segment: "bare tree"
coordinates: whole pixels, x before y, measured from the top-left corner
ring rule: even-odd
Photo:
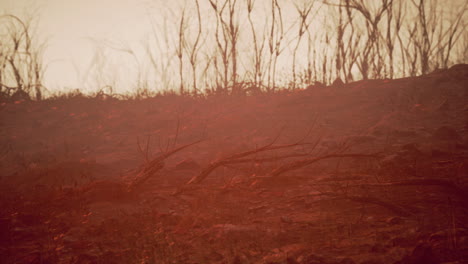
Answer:
[[[272,18],[269,38],[268,43],[269,48],[270,58],[268,66],[268,90],[274,91],[276,88],[276,73],[277,61],[279,56],[283,50],[282,43],[285,37],[285,33],[281,8],[277,0],[271,0],[271,10]]]
[[[239,25],[237,21],[235,21],[236,5],[237,0],[228,0],[229,6],[228,4],[229,16],[229,26],[226,30],[228,34],[231,46],[232,71],[232,77],[233,93],[239,93],[238,89],[241,88],[237,84],[237,47],[238,40],[239,34]],[[222,27],[226,29],[226,26]]]
[[[254,51],[254,73],[253,71],[254,79],[254,83],[255,87],[260,88],[262,85],[263,76],[262,73],[262,65],[263,61],[262,57],[265,44],[265,35],[260,41],[257,39],[257,35],[252,18],[252,14],[255,2],[255,0],[246,0],[247,4],[248,20],[251,28],[253,41]]]
[[[191,65],[192,71],[193,91],[196,95],[198,93],[197,82],[197,65],[198,53],[200,48],[200,44],[202,32],[202,26],[200,10],[199,2],[198,0],[194,0],[196,6],[197,18],[197,28],[198,28],[195,41],[188,48],[189,44],[188,43],[187,47],[189,54],[189,60]]]
[[[217,0],[209,0],[214,12],[216,16],[216,25],[215,38],[218,52],[221,57],[221,61],[223,68],[222,81],[222,85],[218,83],[215,85],[218,87],[222,86],[223,89],[227,89],[229,82],[229,73],[228,75],[229,67],[229,45],[228,36],[227,36],[223,26],[225,23],[222,15],[226,6],[228,2],[226,0],[220,7]],[[220,73],[218,60],[216,55],[214,65],[216,69],[217,73]],[[220,31],[220,27],[222,28]]]
[[[463,34],[463,30],[466,25],[463,25],[463,17],[466,13],[468,5],[468,2],[466,2],[457,13],[450,14],[450,19],[447,21],[448,25],[445,30],[440,29],[437,39],[436,55],[438,56],[436,63],[438,67],[447,68],[448,66],[451,54],[455,45],[461,38]],[[442,22],[443,24],[443,20],[441,17]]]
[[[236,18],[237,4],[237,0],[226,0],[220,6],[217,0],[209,0],[210,3],[217,17],[215,38],[222,60],[224,72],[224,87],[227,88],[230,80],[232,84],[232,93],[238,93],[240,88],[237,84],[238,68],[238,52],[239,24]],[[230,77],[229,75],[229,66],[231,67]],[[227,13],[227,20],[225,17],[225,13]]]
[[[303,35],[307,32],[310,25],[310,21],[308,21],[309,15],[311,11],[314,4],[314,1],[306,1],[308,2],[304,2],[302,6],[300,6],[296,4],[295,6],[297,13],[298,13],[300,22],[299,23],[299,28],[297,37],[297,41],[295,47],[293,51],[292,76],[293,80],[292,81],[292,88],[295,89],[296,87],[296,60],[297,52],[299,48]]]
[[[176,51],[176,54],[179,60],[179,71],[180,83],[179,92],[182,96],[185,92],[184,87],[183,66],[183,57],[185,46],[185,33],[186,27],[185,12],[185,8],[183,8],[179,23],[178,32],[178,43]]]
[[[389,57],[390,70],[389,74],[391,79],[393,79],[395,73],[394,56],[394,52],[396,44],[397,39],[401,50],[403,47],[401,36],[401,32],[404,19],[405,16],[403,12],[403,5],[404,4],[396,2],[389,6],[389,10],[387,20],[387,36],[386,41]],[[405,62],[404,53],[401,53],[401,63],[402,67],[401,71],[405,73]],[[393,27],[393,33],[391,32]]]
[[[205,21],[213,21],[213,26],[204,28],[201,15],[204,1],[194,0],[193,4],[194,16],[189,16],[186,9],[177,16],[177,35],[174,47],[167,45],[159,51],[159,57],[171,56],[178,59],[178,66],[171,65],[169,59],[161,59],[154,53],[150,58],[152,66],[157,65],[159,74],[179,76],[180,82],[179,90],[185,94],[189,67],[191,72],[191,85],[196,93],[200,91],[198,86],[202,83],[211,90],[235,93],[242,91],[246,80],[252,79],[252,86],[257,88],[265,86],[267,91],[274,91],[280,81],[277,77],[279,66],[291,65],[289,69],[282,69],[281,75],[286,71],[292,72],[281,83],[289,83],[291,88],[297,88],[300,82],[311,84],[314,80],[329,84],[336,77],[348,82],[358,79],[384,78],[425,73],[436,67],[447,67],[456,60],[455,54],[466,54],[462,47],[466,32],[466,4],[456,10],[452,9],[450,15],[434,11],[441,7],[441,3],[434,0],[413,0],[409,1],[397,0],[338,0],[304,1],[303,5],[285,1],[273,0],[266,2],[266,22],[261,26],[255,22],[260,9],[255,7],[261,2],[253,0],[209,0],[205,2],[212,11]],[[296,13],[295,17],[283,16],[291,9],[295,9]],[[280,57],[290,44],[289,57]],[[313,15],[314,9],[321,10],[319,20]],[[243,32],[242,23],[244,19],[248,32]],[[212,40],[212,45],[203,45],[207,40]],[[301,54],[307,55],[304,61],[300,59]],[[313,26],[319,24],[320,31]],[[306,36],[307,44],[303,43]],[[302,73],[299,69],[306,69]],[[166,62],[164,67],[162,61]]]
[[[374,59],[381,59],[381,52],[378,45],[379,41],[379,24],[382,19],[384,15],[387,11],[393,0],[381,0],[381,3],[375,12],[371,12],[371,9],[367,6],[361,1],[354,0],[350,0],[348,7],[356,10],[365,18],[365,22],[367,34],[367,39],[363,48],[362,52],[358,58],[358,63],[357,65],[359,69],[363,79],[368,79],[371,72],[371,66],[374,66],[374,72],[379,74],[381,69],[382,64],[376,65],[372,65],[376,60]]]

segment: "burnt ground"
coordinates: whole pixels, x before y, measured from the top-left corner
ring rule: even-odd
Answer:
[[[118,100],[108,96],[107,100],[74,95],[40,101],[4,101],[0,105],[0,263],[7,263],[296,263],[368,263],[468,263],[468,65],[456,65],[450,69],[415,78],[361,81],[338,87],[310,87],[306,90],[249,96],[213,96],[202,98],[167,95],[146,99]]]

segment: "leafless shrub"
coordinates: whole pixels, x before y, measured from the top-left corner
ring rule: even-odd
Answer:
[[[252,0],[210,0],[205,2],[194,0],[188,2],[176,13],[168,7],[162,10],[162,16],[153,17],[148,38],[143,45],[144,59],[131,50],[127,51],[137,63],[138,70],[135,85],[139,94],[150,94],[150,90],[175,89],[182,95],[192,89],[195,95],[207,92],[245,94],[244,88],[271,91],[281,87],[297,88],[302,84],[312,85],[315,81],[330,85],[337,77],[347,82],[359,79],[391,78],[425,74],[437,68],[445,68],[454,63],[466,62],[466,10],[468,5],[447,5],[438,13],[443,4],[436,0],[381,0],[377,1],[337,0],[291,2],[275,0],[264,2]],[[1,17],[2,35],[0,50],[0,92],[9,96],[16,90],[28,93],[35,91],[37,98],[41,97],[42,80],[44,72],[42,61],[44,43],[38,43],[32,32],[31,20],[23,21],[12,15],[5,15]],[[107,48],[98,43],[96,51],[86,74],[95,74],[93,81],[97,87],[109,86],[116,87],[117,79],[110,80],[109,76],[120,76],[111,72],[115,66],[108,62]]]
[[[145,45],[148,63],[140,64],[153,68],[145,71],[146,81],[137,80],[139,89],[149,90],[152,83],[171,90],[178,86],[179,94],[187,93],[187,84],[191,83],[194,94],[208,93],[227,94],[247,94],[243,89],[273,91],[280,87],[298,88],[301,84],[313,85],[315,81],[330,85],[337,78],[347,82],[361,79],[392,78],[426,73],[436,68],[446,68],[453,62],[463,62],[463,48],[466,31],[465,5],[456,11],[448,5],[446,12],[436,12],[442,4],[435,0],[413,0],[409,2],[400,0],[359,1],[355,0],[341,0],[285,2],[274,0],[261,3],[267,8],[260,8],[259,1],[211,0],[204,2],[193,0],[178,13],[168,9],[174,21],[152,21],[153,40]],[[265,23],[260,23],[255,17],[262,13]],[[286,8],[295,9],[296,13],[286,12]],[[305,45],[303,38],[308,38]],[[174,58],[179,63],[173,63]]]
[[[283,159],[287,157],[293,157],[296,155],[289,155],[282,157],[253,159],[247,158],[253,155],[266,152],[275,150],[286,149],[296,147],[305,144],[299,143],[290,144],[282,145],[274,145],[275,141],[258,148],[244,152],[235,154],[218,160],[213,162],[203,169],[199,174],[195,176],[187,182],[187,185],[200,183],[207,177],[216,169],[220,167],[232,164],[247,163],[257,161],[262,161],[268,160],[277,161]]]
[[[31,18],[24,20],[12,14],[0,15],[0,33],[2,36],[0,39],[0,92],[5,94],[10,97],[13,92],[20,92],[30,94],[34,92],[37,100],[42,99],[44,67],[42,57],[46,42],[41,42],[37,37],[34,31],[33,24],[35,21]]]

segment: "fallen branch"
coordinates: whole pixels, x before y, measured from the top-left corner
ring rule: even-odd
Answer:
[[[142,185],[144,183],[155,174],[164,167],[164,160],[168,158],[178,152],[189,147],[199,143],[204,140],[198,140],[198,141],[188,144],[182,146],[164,153],[158,156],[151,161],[146,163],[143,168],[131,182],[129,185],[129,190],[131,191]]]
[[[192,178],[186,183],[187,185],[192,184],[197,184],[203,181],[212,172],[218,167],[227,165],[232,164],[245,163],[257,161],[261,161],[264,159],[244,159],[246,157],[263,152],[284,149],[294,147],[301,145],[307,145],[307,143],[298,143],[282,145],[274,146],[273,147],[274,141],[273,142],[262,147],[252,150],[236,154],[213,162],[205,168],[197,175]],[[278,159],[290,157],[290,155],[288,156],[274,158]],[[266,158],[265,161],[271,161],[272,158]]]
[[[322,160],[334,158],[374,158],[378,156],[378,152],[374,154],[332,154],[311,158],[295,161],[292,162],[284,165],[276,169],[271,173],[271,177],[276,177],[286,172],[287,172],[299,169],[317,162]]]

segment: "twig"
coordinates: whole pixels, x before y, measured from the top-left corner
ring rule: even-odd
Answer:
[[[269,151],[289,148],[301,145],[305,145],[305,143],[297,143],[284,145],[272,146],[276,140],[262,147],[252,150],[232,155],[228,157],[213,162],[207,167],[201,171],[201,173],[195,176],[189,180],[186,184],[187,185],[193,184],[197,184],[204,180],[209,174],[217,168],[225,165],[239,163],[243,163],[258,160],[256,159],[240,159],[251,155],[256,154],[263,152]],[[284,156],[287,157],[289,156]]]
[[[204,140],[199,140],[192,143],[184,145],[178,148],[171,150],[160,155],[155,158],[150,162],[148,162],[135,178],[129,185],[129,190],[135,190],[139,186],[147,181],[151,177],[160,170],[164,167],[164,160],[168,158],[178,152],[189,147],[199,143]]]

